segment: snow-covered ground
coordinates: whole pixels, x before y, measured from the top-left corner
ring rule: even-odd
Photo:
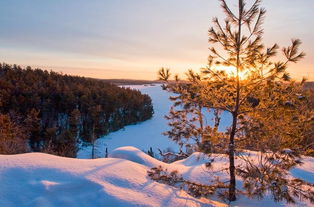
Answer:
[[[227,157],[214,155],[215,159],[211,170],[206,169],[205,164],[209,159],[201,153],[194,153],[189,158],[169,164],[164,163],[145,154],[142,150],[146,151],[152,146],[155,152],[159,149],[171,148],[176,151],[178,146],[160,133],[167,131],[167,122],[163,117],[168,113],[171,103],[168,99],[169,94],[161,90],[160,86],[131,86],[150,95],[153,101],[155,113],[152,119],[135,125],[127,126],[123,129],[112,133],[97,140],[98,157],[104,157],[106,146],[108,149],[110,158],[90,159],[80,159],[66,158],[40,153],[32,153],[16,155],[0,155],[0,207],[16,207],[31,206],[46,207],[73,206],[84,207],[95,206],[118,207],[128,207],[137,206],[150,207],[215,206],[229,206],[213,196],[210,200],[204,198],[198,199],[192,197],[182,190],[153,181],[147,176],[147,172],[151,167],[162,166],[170,171],[177,170],[185,179],[204,184],[208,183],[213,176],[218,176],[222,179],[228,179],[228,173],[220,171],[228,166]],[[267,206],[271,207],[284,206],[293,206],[282,202],[277,204],[268,196],[261,200],[251,200],[240,195],[237,201],[233,202],[230,206],[248,207],[252,206],[257,207]],[[309,182],[314,183],[314,158],[305,157],[303,165],[291,170],[291,176],[304,179]],[[78,154],[78,158],[90,158],[91,147],[83,147]],[[222,123],[222,131],[230,122],[230,117],[225,114]],[[301,201],[296,206],[312,206],[306,201]],[[242,181],[237,180],[239,188]]]
[[[218,202],[211,201],[204,199],[196,199],[177,189],[150,180],[147,175],[147,171],[150,167],[161,162],[149,157],[138,149],[129,147],[113,153],[113,157],[124,157],[124,159],[116,158],[107,158],[88,160],[66,158],[40,153],[34,153],[15,155],[0,155],[0,178],[1,182],[0,195],[0,207],[18,207],[29,206],[48,207],[52,206],[59,207],[77,206],[82,207],[98,206],[113,207],[146,206],[154,206],[158,207],[169,206],[179,207],[186,206],[218,206]],[[128,159],[138,162],[129,161]]]
[[[0,180],[1,184],[0,193],[0,207],[22,207],[27,206],[50,207],[66,207],[71,206],[87,207],[91,206],[124,207],[138,206],[147,207],[181,207],[185,206],[189,207],[200,206],[229,206],[218,199],[213,200],[193,198],[183,191],[179,189],[153,181],[147,176],[147,172],[151,167],[160,165],[169,170],[178,170],[181,175],[186,179],[201,183],[207,183],[210,176],[219,175],[207,170],[204,165],[209,159],[200,153],[194,153],[187,159],[168,164],[159,161],[149,156],[138,149],[133,147],[124,147],[111,151],[110,158],[90,159],[80,159],[66,158],[40,153],[32,153],[16,155],[0,155]],[[268,196],[262,200],[251,200],[240,196],[238,201],[232,203],[230,206],[236,206],[247,207],[251,206],[258,207],[267,206],[271,207],[282,206],[294,206],[283,203],[275,203]],[[305,164],[297,169],[297,175],[313,183],[314,162],[314,158],[305,158]],[[227,164],[225,158],[216,159],[214,163],[213,169],[224,168]],[[311,206],[308,202],[302,201],[296,206]],[[225,173],[219,176],[225,176]]]
[[[147,94],[151,97],[154,109],[154,114],[152,119],[146,121],[135,125],[130,125],[125,127],[125,128],[98,139],[96,140],[97,156],[100,157],[104,157],[105,154],[105,150],[107,147],[109,152],[118,147],[127,146],[133,146],[142,150],[148,151],[151,146],[154,152],[158,153],[158,149],[165,150],[169,148],[175,151],[179,150],[178,149],[178,145],[173,142],[166,137],[162,133],[168,130],[167,121],[164,116],[168,114],[172,103],[169,99],[170,93],[162,90],[160,85],[153,85],[155,86],[148,85],[146,86],[140,85],[136,86],[123,86],[125,87],[129,87],[140,90],[142,93]],[[84,146],[78,153],[78,158],[91,158],[91,152],[92,150],[91,146]],[[231,118],[226,112],[221,121],[221,130],[229,126]],[[210,122],[212,117],[209,116],[207,121]]]

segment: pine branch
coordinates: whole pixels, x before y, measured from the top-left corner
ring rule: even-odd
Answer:
[[[238,22],[239,19],[234,14],[230,9],[225,1],[226,0],[220,0],[221,4],[221,6],[223,9],[223,10],[229,19],[233,21],[231,22]]]

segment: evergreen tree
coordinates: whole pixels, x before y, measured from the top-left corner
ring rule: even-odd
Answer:
[[[285,61],[274,61],[279,48],[277,43],[267,49],[262,42],[263,31],[262,26],[266,11],[260,7],[261,0],[255,0],[249,8],[245,0],[238,0],[237,10],[233,11],[224,0],[220,0],[223,11],[226,15],[226,19],[223,24],[215,17],[213,21],[214,26],[209,29],[210,54],[208,60],[208,66],[202,69],[202,74],[189,72],[188,81],[179,81],[162,86],[167,90],[178,94],[180,99],[185,102],[194,103],[195,99],[191,97],[186,100],[180,96],[186,93],[181,91],[179,85],[190,88],[200,100],[196,101],[204,107],[212,110],[229,112],[232,117],[232,123],[226,134],[217,134],[225,143],[219,147],[224,146],[229,158],[229,173],[228,198],[230,202],[236,200],[236,172],[243,178],[245,187],[249,196],[262,197],[268,189],[276,201],[283,200],[293,202],[293,196],[297,196],[310,199],[313,193],[311,190],[303,191],[305,183],[289,179],[288,170],[299,163],[299,149],[295,148],[287,150],[286,147],[294,147],[286,144],[293,140],[302,139],[306,126],[303,121],[310,117],[308,111],[302,111],[303,100],[298,94],[303,94],[302,86],[292,80],[286,70],[289,63],[296,63],[306,55],[302,52],[297,51],[302,41],[293,38],[291,46],[282,49]],[[261,152],[257,163],[252,163],[241,151],[246,149],[245,143],[254,143],[254,149]],[[218,137],[214,130],[209,130],[209,134],[202,134],[201,142],[204,146],[206,140],[212,141]],[[169,70],[161,69],[159,73],[161,80],[168,81],[170,76]],[[244,161],[244,165],[236,166],[235,159],[236,155]],[[298,121],[294,121],[290,124],[285,124],[293,119]],[[226,72],[229,68],[233,72]],[[217,119],[219,124],[219,115]]]
[[[214,133],[218,135],[219,134],[218,129],[220,122],[220,117],[221,111],[218,109],[214,109],[206,108],[199,94],[195,93],[196,89],[194,89],[192,84],[178,84],[178,80],[175,85],[172,85],[173,90],[178,95],[171,96],[169,100],[173,101],[174,105],[171,109],[169,115],[164,117],[169,121],[170,130],[163,134],[166,135],[175,142],[179,144],[181,151],[184,146],[188,154],[189,154],[195,151],[201,150],[204,152],[214,152],[211,142],[214,141],[213,136]],[[206,118],[205,114],[209,114],[210,112],[214,112],[214,126],[213,128],[208,125],[209,123]],[[189,70],[188,74],[188,80],[192,82],[197,79],[200,80],[200,76],[192,72],[194,71]],[[209,134],[212,134],[212,139],[201,140]]]
[[[50,128],[46,128],[44,133],[43,137],[45,141],[45,143],[42,150],[43,152],[52,154],[56,154],[55,149],[55,145],[57,138],[57,131],[58,131],[56,127],[52,127]]]
[[[11,154],[24,153],[28,151],[27,142],[27,136],[26,136],[24,131],[23,130],[19,125],[12,121],[12,120],[9,116],[4,114],[0,114],[0,154]]]
[[[33,151],[48,151],[55,154],[62,154],[57,148],[64,140],[59,140],[65,138],[74,142],[74,139],[68,139],[69,135],[67,131],[69,130],[77,140],[80,139],[87,142],[91,141],[92,116],[90,108],[94,106],[101,106],[101,119],[96,123],[95,130],[95,138],[106,134],[112,131],[117,130],[128,124],[132,124],[149,119],[153,113],[153,109],[150,97],[142,94],[137,90],[119,87],[108,83],[102,80],[65,75],[51,71],[50,72],[29,67],[24,69],[16,65],[0,64],[0,113],[9,115],[14,114],[20,117],[24,122],[13,122],[21,127],[29,136],[29,142]]]
[[[80,129],[81,115],[80,111],[78,109],[74,109],[71,113],[69,119],[69,129],[73,135],[75,139],[79,139]]]
[[[41,128],[39,115],[39,111],[33,108],[32,108],[27,115],[26,119],[25,120],[25,124],[27,129],[30,134],[30,145],[33,151],[40,151],[41,149],[41,140],[42,142],[41,135]]]
[[[154,157],[154,153],[152,147],[150,147],[150,148],[147,152],[148,155],[152,157]]]
[[[96,132],[99,132],[102,118],[102,110],[100,105],[98,105],[90,108],[91,114],[91,129],[92,133],[91,134],[92,153],[91,152],[92,159],[96,158],[96,149],[95,142],[99,134]]]

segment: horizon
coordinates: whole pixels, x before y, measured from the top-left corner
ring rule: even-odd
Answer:
[[[162,67],[168,67],[175,73],[183,74],[190,68],[197,71],[202,67],[206,66],[209,49],[207,31],[211,23],[211,19],[216,16],[222,20],[223,13],[218,1],[199,0],[191,2],[186,0],[158,1],[152,1],[136,0],[131,2],[110,0],[106,1],[95,0],[86,2],[82,0],[77,1],[71,0],[64,2],[60,1],[46,2],[35,0],[24,2],[15,0],[0,3],[3,11],[0,15],[0,23],[5,29],[0,36],[0,48],[1,62],[44,69],[68,74],[93,78],[106,79],[156,80],[158,70]],[[311,9],[314,5],[314,1],[300,0],[302,1],[282,0],[275,1],[264,0],[262,5],[267,11],[264,27],[264,40],[266,47],[278,42],[281,47],[289,45],[291,38],[300,38],[303,43],[300,48],[308,55],[298,64],[290,65],[288,70],[294,79],[300,80],[303,76],[314,82],[314,50],[314,43],[312,39],[314,35],[314,28],[303,29],[305,25],[311,25],[314,19]]]

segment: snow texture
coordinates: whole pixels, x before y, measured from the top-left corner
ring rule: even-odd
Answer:
[[[188,206],[227,206],[221,203],[204,199],[196,199],[188,195],[183,191],[169,186],[152,181],[147,175],[147,170],[152,166],[163,163],[150,157],[136,148],[130,147],[126,147],[115,150],[111,156],[121,158],[106,158],[90,160],[86,160],[60,157],[41,153],[34,153],[15,155],[0,155],[0,178],[1,182],[0,195],[0,206],[7,207],[13,207],[36,206],[41,207],[60,206],[64,207],[71,206],[78,206],[82,207],[93,206],[119,207],[144,206],[158,207],[171,206],[177,207]]]
[[[145,86],[141,85],[123,86],[124,87],[128,87],[139,90],[143,93],[149,95],[152,99],[154,110],[154,114],[152,118],[144,122],[133,125],[129,125],[118,131],[109,134],[96,140],[96,153],[98,157],[104,157],[106,148],[108,148],[109,153],[116,148],[124,146],[133,146],[139,149],[146,151],[151,147],[155,153],[158,153],[158,149],[165,150],[170,149],[174,151],[178,151],[178,145],[166,137],[162,133],[168,130],[167,120],[163,117],[168,114],[172,103],[169,99],[169,95],[173,95],[161,89],[161,85],[157,85],[149,85]],[[91,158],[92,146],[84,146],[79,150],[77,157],[87,159]],[[221,131],[231,124],[231,116],[224,112],[221,122]],[[209,115],[207,122],[210,123],[213,116]]]
[[[210,176],[215,176],[219,175],[222,179],[227,178],[227,174],[219,171],[227,166],[227,159],[221,155],[214,155],[215,161],[211,170],[205,169],[205,164],[213,159],[201,153],[195,153],[186,159],[169,164],[156,160],[135,147],[130,146],[128,147],[123,147],[113,150],[109,158],[91,159],[77,159],[60,157],[41,153],[32,153],[16,155],[0,155],[0,178],[1,182],[0,195],[0,206],[9,207],[40,206],[40,207],[61,206],[65,207],[70,206],[78,206],[82,207],[89,206],[126,207],[139,206],[147,207],[188,206],[229,206],[218,199],[209,200],[204,198],[200,199],[193,198],[183,191],[151,180],[147,175],[147,170],[155,166],[161,166],[169,171],[176,170],[186,179],[204,184],[208,183]],[[292,206],[282,202],[278,203],[273,202],[269,196],[261,200],[251,200],[240,195],[238,201],[232,203],[230,206],[237,206],[246,207],[253,206],[257,207],[268,206],[272,207],[279,206]],[[313,168],[314,158],[304,157],[304,165],[294,169],[298,171],[291,173],[310,182],[314,177]],[[302,201],[296,206],[311,206],[308,202]],[[241,184],[239,179],[237,184]]]
[[[98,139],[96,144],[99,157],[104,157],[106,146],[109,150],[109,158],[90,159],[80,159],[66,158],[40,153],[32,153],[16,155],[0,155],[0,207],[16,207],[33,206],[44,207],[91,206],[124,207],[140,206],[145,207],[219,206],[229,206],[218,199],[214,197],[210,200],[204,198],[200,199],[193,198],[183,191],[151,180],[147,175],[147,170],[155,166],[161,166],[169,171],[176,170],[186,179],[203,184],[208,184],[210,179],[217,176],[222,180],[228,180],[228,174],[225,170],[228,166],[228,158],[222,155],[214,155],[210,158],[201,153],[195,153],[185,159],[169,164],[160,161],[145,154],[142,150],[147,151],[151,146],[156,154],[158,148],[162,149],[171,148],[177,151],[177,145],[160,134],[168,129],[164,116],[168,113],[171,103],[168,99],[169,94],[165,92],[158,85],[149,87],[139,86],[131,86],[150,95],[153,101],[155,113],[152,119],[132,126],[127,126],[123,129]],[[314,183],[314,158],[306,157],[303,160],[304,164],[291,170],[291,176],[304,179],[309,182]],[[230,206],[253,207],[267,206],[271,207],[282,206],[291,206],[283,202],[274,203],[269,195],[261,200],[252,200],[239,195],[237,202],[233,202]],[[91,158],[91,146],[81,148],[78,154],[78,158]],[[224,127],[228,126],[230,121],[227,115],[221,122]],[[306,201],[301,201],[296,206],[312,206]],[[206,169],[205,164],[213,160],[214,159],[211,170]],[[256,152],[247,152],[251,154],[252,159],[256,159]],[[237,180],[237,185],[241,187],[241,180]]]

